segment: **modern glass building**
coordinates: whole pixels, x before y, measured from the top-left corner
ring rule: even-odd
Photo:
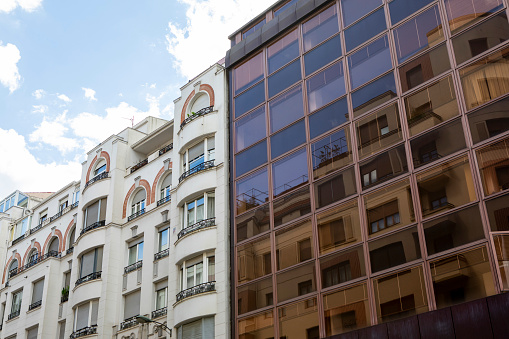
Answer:
[[[385,331],[385,336],[404,324],[405,318],[422,325],[416,329],[421,337],[437,338],[495,332],[508,325],[496,321],[495,301],[509,306],[507,295],[493,296],[509,290],[509,28],[506,0],[335,0],[280,1],[229,37],[233,45],[226,55],[230,90],[232,225],[232,328],[237,338],[322,338],[357,331]],[[477,321],[461,327],[460,311],[474,308]],[[421,326],[428,321],[436,326]]]

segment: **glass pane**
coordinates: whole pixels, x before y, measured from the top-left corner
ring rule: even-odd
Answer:
[[[480,20],[484,17],[494,12],[503,7],[502,0],[473,0],[469,1],[459,0],[444,0],[450,28],[453,33],[464,27]]]
[[[312,139],[330,130],[347,122],[348,120],[348,108],[347,101],[346,97],[341,99],[309,116],[309,120],[310,138]]]
[[[264,83],[263,81],[258,84],[234,99],[235,118],[239,117],[243,114],[247,112],[261,103],[265,100],[265,92]]]
[[[432,2],[434,0],[393,0],[389,3],[389,7],[391,15],[391,23],[394,24],[400,21],[414,12]]]
[[[407,172],[408,168],[407,163],[404,145],[401,145],[377,156],[361,164],[360,165],[361,182],[364,189],[369,188]]]
[[[314,17],[306,22],[302,25],[304,52],[308,51],[320,43],[339,31],[338,20],[336,11],[336,7],[337,6],[333,5],[319,14]]]
[[[273,305],[273,297],[272,278],[268,278],[256,282],[251,284],[245,285],[238,287],[238,295],[238,315],[245,313],[253,311],[257,309],[272,305]]]
[[[454,153],[466,147],[466,145],[461,120],[455,120],[455,121],[423,135],[411,141],[411,148],[414,167],[416,168]]]
[[[315,297],[307,300],[301,301],[278,309],[279,325],[279,330],[280,338],[298,338],[319,339],[319,322],[317,301]]]
[[[388,74],[359,89],[352,93],[352,101],[354,116],[355,118],[366,112],[396,97],[396,89],[393,72]]]
[[[486,202],[486,204],[490,226],[490,229],[495,232],[496,231],[509,231],[509,195],[506,195],[490,200]]]
[[[207,199],[207,213],[206,217],[207,219],[216,217],[215,216],[215,196],[213,192],[208,192]]]
[[[162,290],[157,291],[156,300],[156,310],[167,306],[166,303],[166,289],[162,289]]]
[[[298,31],[296,29],[275,43],[268,47],[268,68],[269,74],[275,71],[283,66],[295,58],[299,56]]]
[[[239,284],[244,283],[271,273],[272,272],[271,265],[271,253],[270,240],[268,236],[267,236],[249,243],[240,245],[237,248],[237,278]]]
[[[483,108],[468,115],[468,123],[469,121],[471,135],[474,143],[477,143],[502,133],[509,130],[509,98],[507,97]]]
[[[273,321],[274,317],[273,314],[273,310],[267,312],[252,316],[238,321],[238,328],[239,338],[260,339],[272,338],[275,336],[274,332]]]
[[[306,81],[307,89],[308,108],[310,113],[311,112],[321,107],[338,98],[346,93],[342,63],[342,61],[333,65],[315,75]]]
[[[324,296],[323,300],[325,320],[326,335],[330,336],[347,332],[366,327],[371,325],[370,316],[370,308],[368,298],[368,293],[366,284],[362,284],[356,286],[347,288]]]
[[[333,176],[319,182],[314,185],[317,209],[323,207],[341,200],[351,195],[356,193],[355,178],[353,167],[352,167]]]
[[[143,259],[143,249],[144,243],[142,242],[138,244],[138,248],[137,259],[139,261]]]
[[[342,53],[341,49],[341,45],[340,34],[337,35],[313,50],[304,55],[304,59],[305,71],[306,76],[314,72],[329,63],[340,57]]]
[[[235,141],[236,153],[250,146],[260,140],[266,137],[266,124],[265,107],[263,106],[249,114],[245,117],[235,122]]]
[[[347,52],[350,51],[376,35],[386,29],[386,22],[385,18],[384,9],[380,7],[380,9],[371,14],[367,17],[348,28],[345,32],[345,38],[346,48]]]
[[[445,216],[431,221],[424,224],[424,230],[428,255],[430,255],[451,249],[484,238],[484,232],[478,206],[473,206],[468,208]]]
[[[427,303],[427,294],[424,282],[422,268],[421,266],[399,272],[378,279],[374,279],[373,283],[375,298],[375,304],[379,323],[393,320],[425,312],[429,310]]]
[[[358,207],[356,199],[348,202],[322,213],[317,216],[317,220],[319,241],[319,246],[320,254],[322,255],[333,251],[353,244],[361,240],[360,223],[360,219]]]
[[[509,290],[509,235],[494,235],[493,238],[495,249],[496,258],[502,280],[502,290]]]
[[[288,192],[307,183],[308,179],[307,154],[306,149],[302,149],[286,157],[272,165],[273,181],[273,191],[274,197]]]
[[[460,158],[443,163],[416,176],[420,199],[422,213],[424,218],[465,204],[477,200],[468,158],[465,156]]]
[[[462,63],[505,41],[509,38],[509,24],[505,13],[502,13],[461,34],[453,39],[453,46],[457,64]]]
[[[250,86],[263,78],[264,72],[264,53],[260,53],[255,56],[245,63],[238,67],[234,70],[235,92],[236,94],[241,92],[246,89]]]
[[[293,269],[278,274],[276,278],[277,283],[278,303],[287,300],[316,291],[315,265],[312,261],[311,263],[303,265]]]
[[[400,123],[398,106],[397,104],[393,104],[362,119],[356,122],[356,127],[359,152],[359,158],[362,159],[402,140],[402,132]]]
[[[363,1],[362,6],[359,6],[358,0],[341,0],[341,7],[343,15],[343,21],[345,27],[349,25],[355,21],[359,19],[382,4],[382,0],[367,0]]]
[[[485,195],[489,195],[509,188],[509,138],[506,139],[483,148],[477,151],[477,156],[479,168],[481,174],[481,178]]]
[[[268,91],[269,97],[271,97],[287,88],[296,82],[301,80],[301,67],[300,62],[301,61],[297,60],[272,75],[268,79]]]
[[[496,292],[486,248],[483,247],[446,257],[430,263],[436,302],[437,308],[441,308],[468,301],[478,299],[491,295],[496,294]]]
[[[282,13],[283,13],[288,9],[294,4],[298,1],[296,0],[289,0],[280,7],[278,9],[274,10],[274,17],[276,17]]]
[[[269,103],[270,131],[272,133],[284,127],[298,119],[304,116],[302,92],[301,86],[297,86],[280,96],[270,102]]]
[[[421,258],[421,256],[417,226],[403,231],[395,233],[369,243],[371,269],[373,273],[384,270],[416,260]]]
[[[274,227],[282,225],[307,214],[311,212],[311,207],[309,186],[305,188],[294,192],[274,201],[273,207],[274,221]]]
[[[192,267],[188,267],[186,271],[187,273],[187,282],[186,288],[189,288],[195,286],[194,274],[195,266],[190,266]]]
[[[306,142],[306,136],[305,123],[303,118],[302,120],[279,132],[275,134],[271,137],[271,158],[273,159],[297,147]]]
[[[444,44],[417,58],[407,63],[399,68],[402,91],[404,92],[421,84],[450,69],[450,64],[446,45]]]
[[[193,225],[195,222],[195,204],[193,201],[192,203],[188,203],[187,208],[187,222],[188,220],[187,226]]]
[[[279,231],[275,234],[276,254],[276,258],[277,270],[281,270],[286,268],[311,259],[314,257],[312,230],[310,220],[309,220],[299,224],[294,225]]]
[[[168,247],[169,230],[168,228],[160,232],[159,233],[159,251],[161,251],[167,249]]]
[[[264,168],[236,182],[236,199],[237,215],[258,206],[268,201],[268,180],[267,169]]]
[[[203,263],[199,263],[195,265],[196,267],[196,285],[201,284],[203,281]]]
[[[383,188],[367,195],[364,198],[367,220],[368,230],[369,236],[379,235],[410,224],[415,222],[415,215],[413,207],[411,190],[409,180],[407,179]]]
[[[325,288],[340,284],[362,277],[366,275],[363,247],[360,246],[348,251],[329,256],[320,260],[320,267],[322,283],[322,288]]]
[[[386,35],[372,42],[368,45],[348,57],[348,63],[350,71],[350,79],[352,88],[355,88],[363,84],[389,70],[392,66],[389,45],[387,35]]]
[[[460,75],[463,87],[463,94],[465,99],[467,110],[469,110],[509,92],[509,49],[507,48],[496,52],[460,70]]]
[[[398,61],[402,62],[421,51],[433,46],[442,41],[443,41],[444,37],[438,6],[435,6],[430,9],[422,13],[394,30],[394,34],[395,44]]]
[[[244,214],[236,219],[237,235],[237,242],[245,240],[252,237],[269,230],[270,226],[269,204],[261,207]]]
[[[410,135],[415,135],[452,118],[459,114],[458,104],[456,100],[452,79],[450,76],[406,98],[405,103],[407,122],[409,127]]]
[[[345,166],[352,162],[351,142],[348,128],[344,128],[330,135],[325,137],[311,145],[313,168],[313,174],[315,179],[319,178],[327,174]]]
[[[202,221],[204,218],[204,199],[203,197],[199,199],[198,199],[196,203],[196,222]]]
[[[263,141],[240,153],[235,156],[236,174],[237,177],[242,175],[263,164],[267,162],[267,141],[263,139]]]

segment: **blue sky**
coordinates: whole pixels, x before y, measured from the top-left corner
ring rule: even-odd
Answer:
[[[227,36],[272,4],[276,0],[184,0],[110,1],[86,0],[61,1],[49,0],[0,0],[0,160],[0,200],[16,189],[24,191],[55,191],[73,180],[79,180],[81,173],[81,162],[85,160],[85,153],[107,137],[131,125],[130,117],[137,123],[148,115],[169,119],[173,118],[173,100],[180,96],[179,88],[190,79],[223,57],[229,46]]]

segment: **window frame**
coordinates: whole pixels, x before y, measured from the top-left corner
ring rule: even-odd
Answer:
[[[181,155],[181,159],[182,167],[181,165],[182,174],[195,168],[206,162],[215,160],[215,135],[213,135],[204,138],[201,140],[189,146],[185,150]],[[203,153],[189,162],[189,150],[198,145],[203,142]],[[199,163],[191,168],[191,163],[200,160],[196,160],[203,156],[203,161]],[[214,148],[208,150],[208,143],[213,139],[214,141]]]
[[[192,200],[187,201],[183,204],[182,209],[182,229],[192,226],[204,220],[210,219],[215,217],[215,191],[208,191],[199,196]],[[203,218],[197,221],[197,213],[198,207],[197,202],[203,198],[203,204],[199,206],[203,206]],[[195,206],[191,208],[195,210],[194,211],[193,223],[189,225],[189,216],[188,218],[189,207],[192,203]],[[209,208],[210,198],[213,198],[214,206],[213,212],[214,211],[213,216],[209,216]]]

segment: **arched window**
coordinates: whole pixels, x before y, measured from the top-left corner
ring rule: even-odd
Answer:
[[[94,176],[96,176],[106,171],[106,161],[104,159],[100,159],[97,163],[95,167],[94,174]]]
[[[146,191],[144,189],[140,189],[134,196],[132,202],[132,215],[136,214],[137,213],[141,215],[145,212]]]
[[[170,196],[171,185],[172,179],[172,173],[169,173],[162,182],[160,192],[160,199],[164,202],[168,201]]]
[[[18,273],[18,260],[16,259],[15,258],[11,264],[10,264],[9,268],[9,272],[8,277],[10,278],[14,276]]]
[[[75,240],[75,232],[76,228],[75,225],[72,229],[72,230],[69,237],[69,248],[72,248],[74,244]]]
[[[48,252],[47,252],[49,256],[54,256],[58,255],[59,245],[59,241],[58,237],[53,237],[53,238],[50,242],[48,249]]]
[[[35,265],[38,261],[38,250],[35,248],[33,248],[30,253],[28,258],[28,262],[29,266],[31,266]]]
[[[195,98],[190,109],[191,114],[192,113],[196,113],[202,109],[210,106],[210,101],[208,96],[204,93],[198,93]]]

